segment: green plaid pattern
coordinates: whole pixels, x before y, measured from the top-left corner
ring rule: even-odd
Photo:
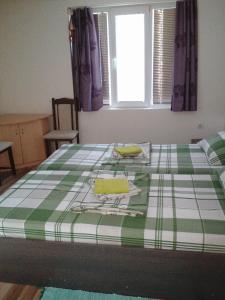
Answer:
[[[225,167],[222,167],[224,168],[220,168],[222,169],[218,171],[220,181],[221,185],[225,191]]]
[[[43,170],[73,170],[82,171],[87,170],[87,171],[96,169],[100,169],[103,162],[105,158],[110,157],[113,147],[111,144],[83,144],[85,145],[77,144],[65,144],[56,151],[46,160],[37,168]]]
[[[13,237],[31,239],[36,239],[82,243],[104,244],[130,246],[136,246],[148,248],[210,252],[218,252],[225,253],[225,199],[224,192],[217,175],[195,175],[151,174],[148,180],[143,180],[141,173],[125,173],[139,188],[148,190],[148,200],[146,204],[146,216],[131,217],[127,216],[107,216],[96,213],[76,213],[70,210],[75,203],[87,201],[91,195],[89,181],[97,173],[74,171],[32,171],[14,185],[0,197],[0,235],[4,237]],[[119,174],[117,171],[110,174]]]
[[[145,156],[140,158],[138,157],[131,158],[119,159],[113,157],[113,148],[118,147],[125,146],[129,144],[115,143],[113,144],[86,144],[82,145],[78,144],[67,144],[63,145],[60,149],[56,151],[46,160],[37,168],[43,170],[82,170],[80,171],[89,170],[96,170],[100,169],[111,170],[124,170],[125,165],[130,164],[140,165],[149,163],[150,151],[150,143],[139,144],[145,152]]]
[[[151,153],[151,162],[149,170],[152,173],[171,174],[169,173],[178,174],[205,174],[214,173],[218,168],[209,164],[206,156],[204,152],[197,144],[164,144],[160,145],[154,144],[153,143]]]
[[[198,144],[203,150],[205,152],[210,164],[215,165],[225,165],[225,132],[218,132],[218,134],[210,138],[201,140]]]
[[[172,144],[164,144],[160,145],[154,144],[151,145],[151,153],[147,158],[141,161],[141,159],[116,159],[112,158],[112,151],[117,144],[89,144],[83,145],[71,144],[62,146],[60,149],[55,152],[37,168],[40,170],[93,170],[97,169],[112,170],[123,170],[155,173],[170,174],[205,174],[214,173],[214,171],[220,167],[209,165],[206,155],[199,145],[195,144],[186,144],[182,145]],[[146,151],[149,152],[149,144],[145,144]]]

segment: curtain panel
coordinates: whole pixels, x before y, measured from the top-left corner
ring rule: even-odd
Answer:
[[[89,111],[95,111],[100,109],[103,105],[102,77],[101,66],[101,58],[97,32],[93,14],[91,9],[87,7],[83,8],[78,8],[72,11],[69,28],[70,30],[70,41],[71,51],[72,69],[74,93],[74,97],[76,101],[78,110]]]
[[[198,34],[197,21],[197,0],[185,0],[183,1],[176,1],[176,18],[175,41],[174,66],[174,73],[173,88],[171,108],[172,111],[197,111],[197,77],[198,55],[198,42],[197,38]]]

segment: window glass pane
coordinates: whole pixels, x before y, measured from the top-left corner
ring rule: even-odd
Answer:
[[[131,14],[127,15],[117,15],[115,20],[116,28],[116,56],[117,76],[116,80],[117,84],[117,101],[145,101],[145,88],[144,81],[145,77],[144,73],[145,69],[144,64],[145,64],[144,57],[144,14]]]

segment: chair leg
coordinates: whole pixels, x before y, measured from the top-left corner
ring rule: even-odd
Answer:
[[[58,141],[55,141],[55,147],[57,151],[58,148]]]
[[[9,147],[8,150],[8,154],[10,162],[10,164],[13,174],[16,175],[16,170],[14,160],[12,151],[12,147]]]
[[[49,157],[50,156],[50,152],[49,147],[50,147],[50,143],[46,138],[45,140],[45,145],[46,157]]]

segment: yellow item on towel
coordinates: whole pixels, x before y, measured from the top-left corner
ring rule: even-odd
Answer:
[[[122,156],[135,156],[141,153],[142,151],[142,150],[139,146],[133,145],[132,146],[116,147],[114,149],[116,152]]]
[[[128,179],[124,178],[115,178],[113,179],[96,179],[95,181],[94,190],[95,194],[113,194],[128,193],[129,191],[129,186]]]

